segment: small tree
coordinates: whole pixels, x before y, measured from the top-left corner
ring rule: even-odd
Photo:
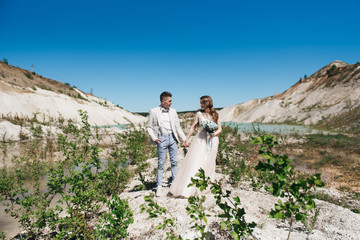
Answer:
[[[117,135],[117,140],[124,144],[123,152],[124,156],[129,160],[128,164],[136,166],[135,172],[139,175],[139,178],[142,184],[143,185],[137,186],[138,190],[142,190],[147,189],[148,183],[145,179],[143,174],[148,168],[149,164],[146,160],[152,156],[151,147],[149,143],[148,137],[146,134],[144,129],[134,129],[123,132]]]
[[[205,172],[201,167],[198,172],[195,176],[198,178],[191,178],[191,184],[188,185],[188,187],[195,186],[200,189],[201,192],[210,187],[212,194],[214,194],[214,198],[216,199],[216,203],[224,212],[218,216],[224,219],[221,223],[221,228],[229,230],[231,235],[234,239],[238,240],[242,237],[248,235],[252,235],[253,230],[256,226],[256,222],[247,223],[245,219],[245,209],[241,207],[241,202],[239,196],[231,197],[231,191],[228,190],[224,191],[219,183],[213,182],[209,179],[211,178],[205,176]],[[201,216],[205,221],[204,214],[203,213]],[[201,230],[198,226],[197,229]]]
[[[129,236],[127,230],[130,224],[134,221],[133,217],[133,213],[129,206],[128,201],[122,200],[117,196],[112,196],[112,200],[107,200],[107,207],[109,208],[108,212],[104,213],[103,218],[99,220],[101,224],[98,225],[96,232],[98,239],[125,239]]]
[[[294,221],[300,221],[305,224],[308,216],[308,211],[315,208],[314,196],[311,191],[318,187],[322,187],[325,185],[321,178],[321,173],[315,174],[304,180],[296,180],[295,176],[294,167],[290,164],[292,160],[286,155],[280,155],[274,154],[272,148],[278,144],[273,135],[264,135],[251,138],[251,143],[261,145],[259,152],[266,160],[266,162],[259,161],[255,168],[256,170],[270,174],[272,181],[267,183],[265,186],[265,190],[266,190],[276,197],[281,197],[270,213],[270,218],[274,218],[278,219],[287,220],[289,224],[289,229],[288,240],[290,235]],[[285,203],[284,201],[280,199],[285,199]]]
[[[3,58],[2,62],[3,60],[3,64],[4,63],[8,65],[8,59],[7,58]]]

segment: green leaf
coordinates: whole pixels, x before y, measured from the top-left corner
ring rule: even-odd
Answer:
[[[284,181],[285,179],[285,177],[281,174],[276,174],[277,179],[280,181]]]
[[[276,204],[275,206],[275,210],[279,211],[283,209],[282,208],[280,205]]]
[[[305,206],[306,209],[309,210],[313,209],[315,206],[315,202],[313,200],[309,200]]]
[[[160,224],[156,226],[155,229],[155,230],[159,229],[163,229],[165,226],[165,224]]]
[[[241,204],[240,200],[241,199],[237,196],[233,198],[235,202],[238,202],[236,203]]]
[[[225,229],[227,225],[225,222],[222,222],[220,223],[221,229]]]
[[[317,187],[324,187],[325,185],[325,184],[321,179],[319,180],[315,180],[314,182]]]
[[[305,215],[301,213],[297,213],[295,217],[296,221],[304,221],[306,219],[306,215]]]
[[[276,197],[280,195],[281,191],[280,186],[281,185],[277,183],[273,183],[272,186],[273,190],[272,192],[273,196],[277,196]]]
[[[233,231],[231,233],[232,238],[233,236],[234,238],[235,239],[239,239],[239,237],[237,233]]]
[[[283,212],[277,211],[278,212],[271,211],[270,213],[270,217],[273,218],[278,219],[276,220],[283,219],[284,219],[284,214]]]

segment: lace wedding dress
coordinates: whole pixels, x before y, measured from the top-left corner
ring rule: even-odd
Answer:
[[[198,117],[199,121],[199,131],[194,138],[192,142],[176,176],[170,188],[169,193],[176,197],[187,197],[195,195],[199,190],[195,187],[187,187],[188,184],[191,183],[191,177],[195,177],[195,175],[200,168],[204,169],[205,175],[213,180],[215,173],[216,158],[218,147],[219,142],[218,137],[213,137],[211,141],[208,141],[207,132],[203,128],[204,122],[207,120],[213,120],[206,117],[201,112],[197,112]]]

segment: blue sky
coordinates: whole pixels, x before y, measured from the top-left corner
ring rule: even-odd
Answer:
[[[75,86],[86,93],[92,90],[95,95],[113,102],[132,112],[146,111],[159,104],[159,96],[162,91],[167,90],[173,93],[174,107],[179,111],[199,109],[199,97],[207,94],[212,96],[216,107],[225,107],[257,98],[261,98],[285,91],[305,75],[309,76],[322,67],[335,60],[339,60],[352,64],[360,61],[360,0],[328,1],[239,1],[189,0],[175,1],[170,0],[158,1],[142,0],[96,1],[68,0],[56,1],[0,0],[0,59],[7,58],[10,64],[30,70],[32,64],[36,73]]]

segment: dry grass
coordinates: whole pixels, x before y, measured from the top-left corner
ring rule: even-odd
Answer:
[[[358,138],[335,135],[318,135],[316,140],[310,137],[309,136],[307,141],[302,144],[291,144],[284,149],[293,160],[298,169],[311,173],[317,172],[321,172],[325,181],[326,181],[327,187],[335,188],[339,190],[356,191],[360,191],[360,141]]]
[[[75,91],[74,87],[70,86],[70,84],[65,84],[42,76],[34,72],[32,72],[10,65],[0,62],[0,80],[12,85],[18,87],[19,91],[29,88],[33,89],[34,91],[37,89],[42,89],[59,93],[67,95],[76,98],[78,97],[78,92]],[[0,83],[0,90],[5,90],[1,88],[6,88],[6,85]]]

